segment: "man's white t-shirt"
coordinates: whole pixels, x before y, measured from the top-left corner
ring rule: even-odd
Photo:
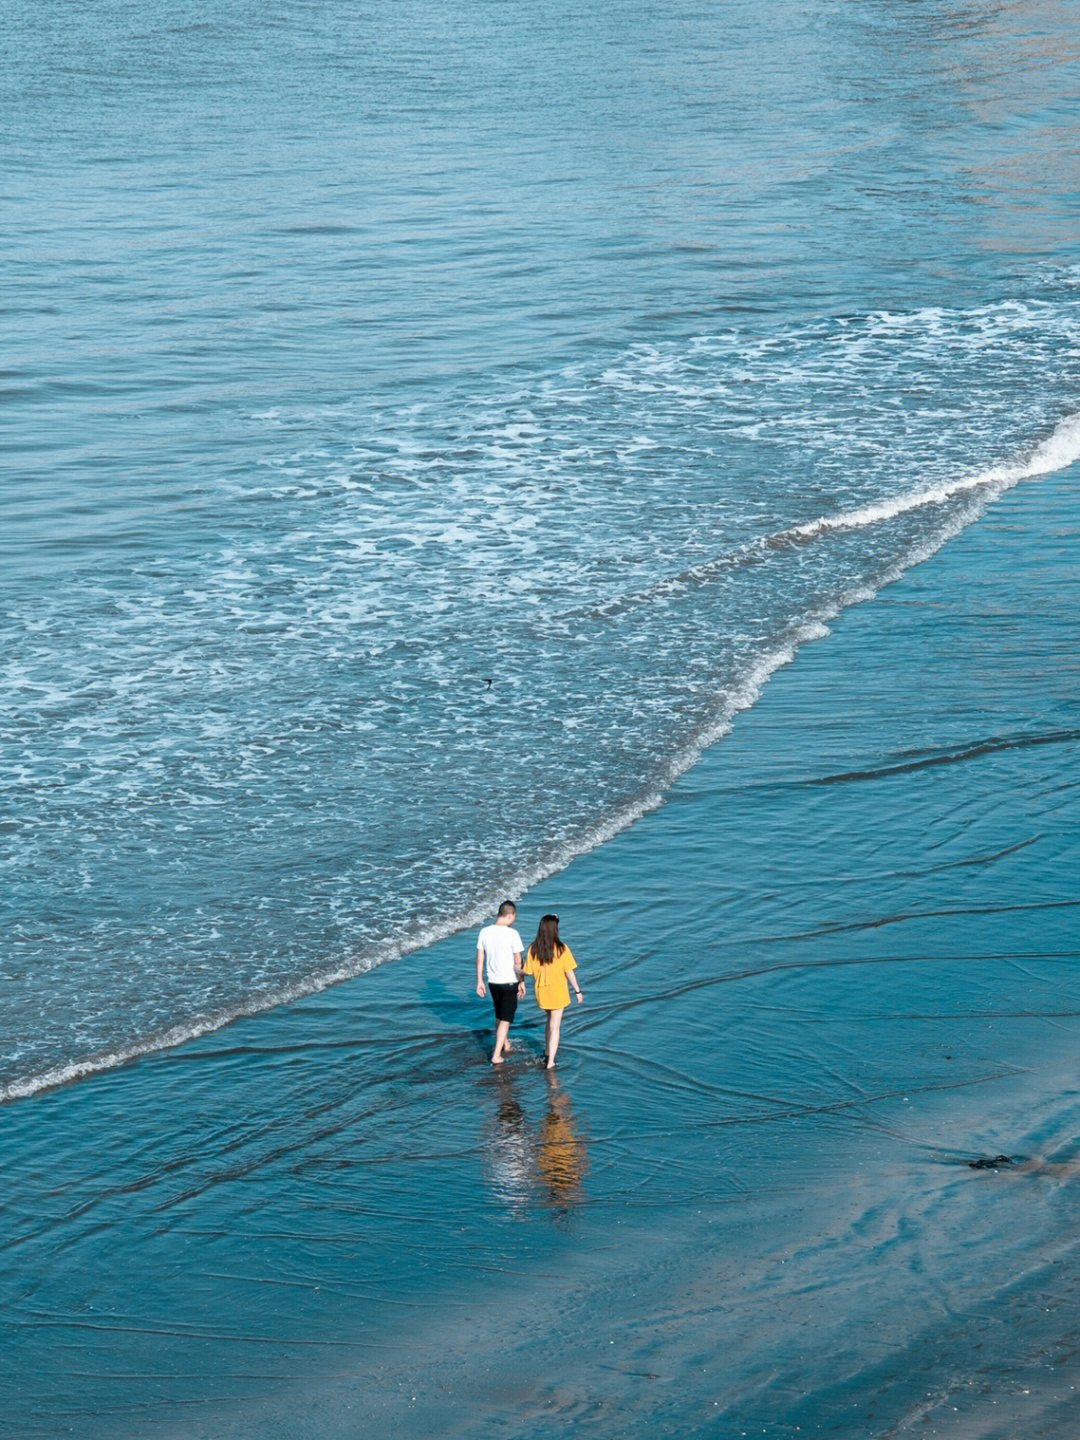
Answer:
[[[512,926],[492,924],[485,927],[479,932],[477,948],[483,951],[485,958],[487,984],[514,984],[519,979],[514,968],[514,955],[522,953],[523,947],[520,935]]]

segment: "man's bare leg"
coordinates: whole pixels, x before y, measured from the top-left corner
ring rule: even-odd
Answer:
[[[498,1021],[496,1028],[496,1041],[491,1060],[492,1064],[503,1064],[503,1052],[507,1047],[507,1039],[510,1025],[510,1021]]]

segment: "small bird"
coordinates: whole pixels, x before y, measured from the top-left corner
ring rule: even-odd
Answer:
[[[493,679],[485,676],[485,682],[487,687],[490,689],[493,683]]]

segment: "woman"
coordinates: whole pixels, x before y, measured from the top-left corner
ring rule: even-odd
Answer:
[[[546,1069],[555,1069],[555,1059],[559,1044],[562,1015],[570,1000],[568,982],[572,985],[579,1002],[583,1001],[583,993],[574,974],[576,963],[570,949],[560,939],[558,929],[559,919],[557,915],[548,914],[541,917],[536,937],[527,953],[523,972],[534,977],[537,1004],[546,1012]]]

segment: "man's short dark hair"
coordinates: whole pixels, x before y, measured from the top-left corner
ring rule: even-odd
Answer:
[[[497,918],[502,918],[507,915],[516,914],[517,908],[513,901],[505,900],[500,905],[497,914]]]

